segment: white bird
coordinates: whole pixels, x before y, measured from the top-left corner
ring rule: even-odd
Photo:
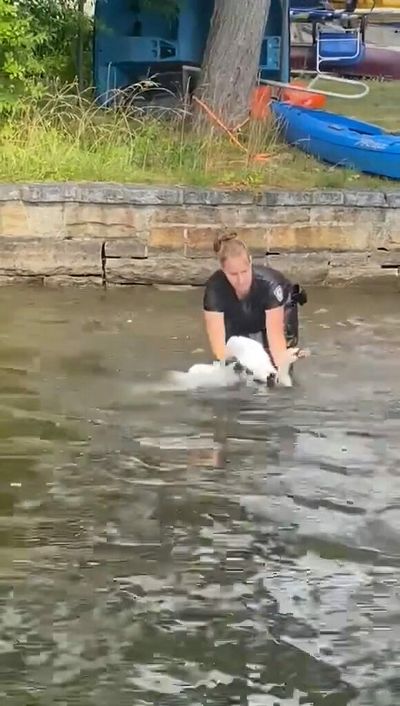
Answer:
[[[211,364],[193,364],[186,373],[176,372],[172,374],[175,382],[184,384],[184,386],[192,389],[202,387],[227,387],[232,386],[245,379],[266,384],[270,381],[285,387],[291,387],[293,384],[290,372],[292,364],[299,358],[309,354],[296,348],[288,348],[284,360],[278,368],[274,366],[269,355],[261,343],[256,340],[242,336],[232,336],[227,342],[224,360],[215,362]]]
[[[226,347],[227,355],[237,361],[256,382],[266,383],[270,380],[284,387],[291,387],[293,384],[290,372],[293,364],[299,357],[303,357],[308,354],[306,351],[301,351],[297,348],[288,348],[283,360],[278,368],[274,366],[268,353],[260,342],[250,338],[239,336],[233,336],[228,341]]]

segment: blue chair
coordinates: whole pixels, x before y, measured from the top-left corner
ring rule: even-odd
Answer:
[[[340,28],[336,31],[324,28],[317,28],[315,45],[316,59],[316,69],[318,73],[323,69],[323,65],[330,64],[334,64],[338,66],[358,64],[363,58],[365,53],[365,44],[362,31],[359,29],[348,29]]]

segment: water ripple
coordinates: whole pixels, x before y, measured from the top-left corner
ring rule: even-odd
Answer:
[[[398,595],[400,576],[400,499],[399,462],[400,378],[398,374],[399,318],[393,296],[359,291],[350,298],[344,290],[312,292],[304,318],[305,337],[314,355],[299,368],[298,385],[290,391],[177,391],[165,383],[169,370],[186,370],[205,348],[198,322],[201,297],[197,291],[163,293],[141,288],[103,293],[14,289],[2,290],[0,374],[0,600],[0,697],[3,706],[108,706],[114,702],[124,706],[214,706],[236,704],[251,706],[397,706],[400,700],[400,615]]]

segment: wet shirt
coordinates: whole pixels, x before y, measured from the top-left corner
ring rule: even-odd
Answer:
[[[203,307],[205,311],[224,313],[226,340],[233,335],[248,336],[252,334],[262,333],[265,341],[265,311],[285,305],[290,299],[292,288],[291,283],[278,271],[268,267],[253,267],[253,282],[249,293],[244,299],[239,299],[222,270],[218,270],[209,278],[204,292]]]

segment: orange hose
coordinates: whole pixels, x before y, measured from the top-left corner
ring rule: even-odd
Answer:
[[[201,100],[194,95],[193,98],[207,114],[219,127],[225,131],[233,142],[241,149],[247,151],[235,136],[229,129],[227,126],[225,126],[215,113]]]
[[[248,150],[242,145],[233,133],[212,110],[200,99],[193,95],[193,100],[202,108],[211,120],[215,122],[229,137],[232,142],[243,151],[248,154]],[[259,161],[265,161],[270,158],[271,155],[262,153],[253,156],[252,159]],[[246,120],[240,127],[248,121]]]

